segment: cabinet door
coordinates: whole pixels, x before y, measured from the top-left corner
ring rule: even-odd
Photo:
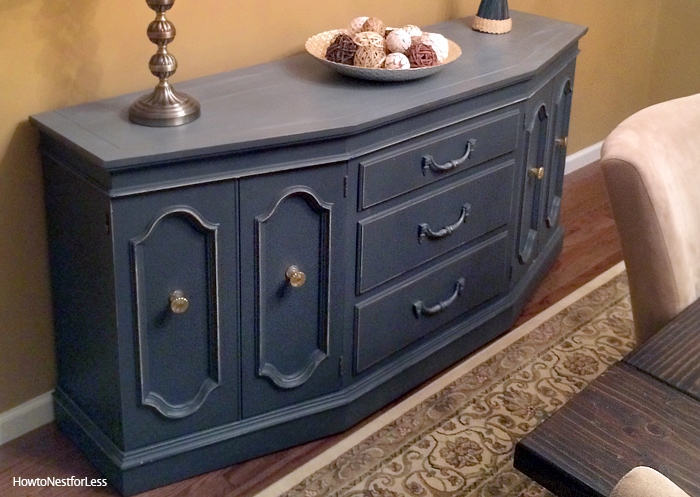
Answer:
[[[238,418],[238,388],[236,346],[236,264],[235,183],[220,183],[127,197],[113,201],[112,224],[117,272],[118,318],[120,325],[120,359],[123,382],[124,436],[128,449],[214,426]]]
[[[547,85],[534,95],[530,100],[525,123],[525,141],[523,190],[518,248],[518,259],[521,264],[528,264],[536,258],[540,247],[543,243],[542,239],[544,226],[543,220],[545,189],[545,183],[549,174],[550,152],[551,92],[551,85]]]
[[[545,209],[545,217],[546,229],[551,230],[558,227],[566,159],[570,116],[573,93],[573,83],[575,62],[572,62],[555,80],[554,84],[553,117],[552,127],[553,131],[553,143],[552,156],[547,183],[547,193]]]
[[[242,341],[243,361],[242,380],[243,402],[243,415],[247,417],[306,400],[334,391],[340,386],[342,331],[342,236],[344,200],[345,165],[330,166],[262,176],[242,180],[240,190],[241,232]]]
[[[529,99],[525,125],[525,145],[523,164],[524,169],[523,192],[518,240],[518,261],[520,265],[520,274],[534,260],[558,230],[566,159],[566,150],[572,99],[575,60],[565,67],[548,83]]]

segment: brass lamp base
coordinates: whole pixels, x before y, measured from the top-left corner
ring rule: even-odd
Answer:
[[[166,80],[157,85],[152,93],[144,96],[133,103],[129,109],[129,119],[133,122],[140,125],[155,127],[179,126],[196,120],[200,115],[200,106],[196,99],[184,93],[176,91]]]

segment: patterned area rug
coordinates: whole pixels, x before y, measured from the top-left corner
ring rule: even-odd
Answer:
[[[567,298],[547,316],[537,318],[510,333],[477,361],[470,359],[434,382],[429,388],[406,400],[362,433],[326,453],[261,494],[295,497],[337,496],[352,497],[437,496],[464,496],[549,495],[547,491],[512,468],[512,457],[515,444],[633,347],[632,319],[625,268],[620,264],[592,283],[592,292]]]

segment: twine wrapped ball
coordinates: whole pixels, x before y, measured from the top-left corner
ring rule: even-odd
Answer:
[[[395,52],[387,55],[384,65],[385,69],[392,70],[399,70],[410,69],[410,62],[407,56],[402,53]]]
[[[327,48],[325,57],[328,61],[350,65],[354,65],[354,59],[357,49],[357,44],[353,41],[352,37],[346,34],[338,34],[336,37]]]
[[[449,51],[449,47],[448,40],[442,35],[438,33],[434,33],[424,32],[420,38],[420,42],[425,44],[431,47],[435,52],[439,62],[442,63],[448,56]]]
[[[349,29],[350,34],[353,35],[361,31],[364,24],[369,18],[370,17],[365,16],[361,16],[353,19],[350,24]]]
[[[415,68],[430,67],[438,65],[438,59],[436,53],[430,46],[423,43],[414,43],[409,48],[406,54],[410,62],[411,68]]]
[[[366,20],[361,29],[361,31],[366,32],[375,32],[379,34],[383,37],[386,35],[386,27],[383,21],[375,17],[371,17]]]
[[[412,42],[410,34],[402,28],[393,30],[386,35],[386,44],[388,52],[392,52],[404,54],[410,46]]]
[[[369,31],[364,31],[356,34],[353,38],[354,43],[360,47],[373,47],[380,48],[385,51],[386,45],[385,38],[381,35],[375,32]]]
[[[354,65],[359,67],[372,68],[382,68],[386,58],[386,53],[384,48],[373,46],[359,46],[354,57]]]

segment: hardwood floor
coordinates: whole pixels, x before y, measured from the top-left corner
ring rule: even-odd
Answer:
[[[595,163],[568,174],[565,178],[561,217],[566,232],[562,254],[530,300],[516,324],[521,324],[622,260],[620,244],[609,207],[599,166]],[[101,478],[97,472],[67,439],[51,423],[0,447],[0,495],[7,497],[21,496],[62,497],[117,496],[117,492],[113,488],[57,487],[13,487],[13,478],[70,478]],[[346,434],[341,434],[233,466],[141,494],[140,497],[226,496],[231,497],[244,497],[251,496],[329,447]]]

